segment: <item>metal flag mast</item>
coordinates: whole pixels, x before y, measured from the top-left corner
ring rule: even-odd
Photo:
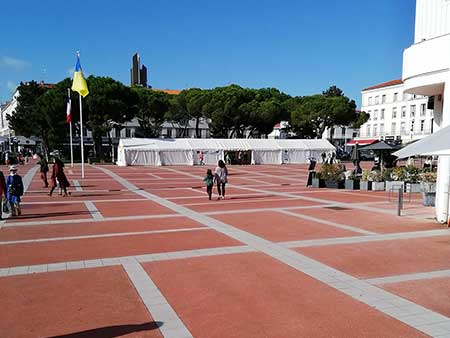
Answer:
[[[73,156],[73,141],[72,126],[72,122],[71,115],[70,116],[69,122],[70,138],[70,149],[71,163],[71,167],[75,166],[74,165]],[[68,105],[69,105],[68,109],[70,109],[69,113],[71,114],[71,101],[71,97],[70,88],[68,88],[68,98],[69,102]]]

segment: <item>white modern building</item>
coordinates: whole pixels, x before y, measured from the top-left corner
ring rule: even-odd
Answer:
[[[450,0],[417,0],[416,5],[415,43],[404,51],[403,62],[403,91],[410,95],[434,97],[434,122],[441,128],[445,127],[450,125]],[[450,175],[450,156],[439,156],[438,175],[436,198],[436,213],[438,221],[446,224],[449,220],[450,201],[449,197]]]
[[[369,114],[370,116],[369,120],[360,127],[360,140],[397,140],[403,143],[408,143],[414,140],[420,139],[432,133],[438,129],[438,125],[434,122],[434,98],[429,98],[428,96],[406,92],[404,84],[402,80],[393,80],[385,83],[372,86],[362,90],[362,105],[361,110]]]

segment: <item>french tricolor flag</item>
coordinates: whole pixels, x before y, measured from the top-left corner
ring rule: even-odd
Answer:
[[[66,122],[69,123],[71,123],[71,99],[69,96],[67,99],[66,119]]]

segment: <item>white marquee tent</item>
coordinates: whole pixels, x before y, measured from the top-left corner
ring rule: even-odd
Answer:
[[[219,159],[223,159],[226,151],[251,151],[251,164],[260,164],[305,163],[311,157],[320,158],[320,153],[336,150],[326,139],[311,140],[292,139],[288,140],[266,139],[154,139],[126,138],[119,141],[117,164],[121,166],[134,165],[151,165],[155,166],[168,165],[194,165],[199,164],[199,154],[203,151],[205,164],[215,165]]]

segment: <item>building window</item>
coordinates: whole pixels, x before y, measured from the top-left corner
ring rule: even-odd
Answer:
[[[345,139],[346,132],[346,128],[345,127],[341,127],[341,134]]]
[[[401,109],[401,117],[404,118],[406,117],[406,106],[403,106]]]
[[[405,122],[401,122],[401,127],[400,125],[401,129],[400,127],[401,134],[405,134],[406,132],[406,124]]]
[[[426,104],[421,104],[420,112],[420,116],[425,116],[426,114]]]
[[[415,105],[411,105],[410,108],[410,117],[415,117],[416,110],[416,106]]]
[[[375,96],[375,103],[376,105],[379,104],[379,96]]]
[[[420,123],[420,131],[423,132],[424,131],[425,121],[426,120],[421,120]]]
[[[374,110],[374,120],[377,120],[378,118],[378,110]]]
[[[368,100],[368,105],[372,105],[372,97],[369,97]]]
[[[430,132],[433,133],[434,131],[434,118],[432,118],[430,122]]]
[[[369,119],[373,119],[372,113],[370,110],[368,111]]]
[[[131,130],[128,128],[126,128],[125,131],[125,136],[126,138],[130,138],[131,136]]]
[[[393,122],[391,128],[391,134],[394,135],[396,134],[396,122]]]
[[[412,120],[410,126],[410,131],[413,132],[414,132],[415,122],[416,121]]]
[[[384,119],[385,115],[385,109],[381,109],[381,112],[380,119]]]
[[[392,110],[392,118],[396,118],[397,116],[397,109],[395,106]]]
[[[380,135],[383,136],[384,136],[385,131],[384,124],[383,122],[381,125],[380,123]]]
[[[374,136],[378,136],[378,126],[375,124],[373,127],[373,134]]]
[[[398,100],[398,93],[394,93],[393,100],[393,102],[397,102]]]
[[[371,125],[367,125],[367,136],[370,137],[371,135]]]
[[[381,103],[382,101],[382,103],[386,103],[386,95],[384,95],[386,94],[382,95]]]

